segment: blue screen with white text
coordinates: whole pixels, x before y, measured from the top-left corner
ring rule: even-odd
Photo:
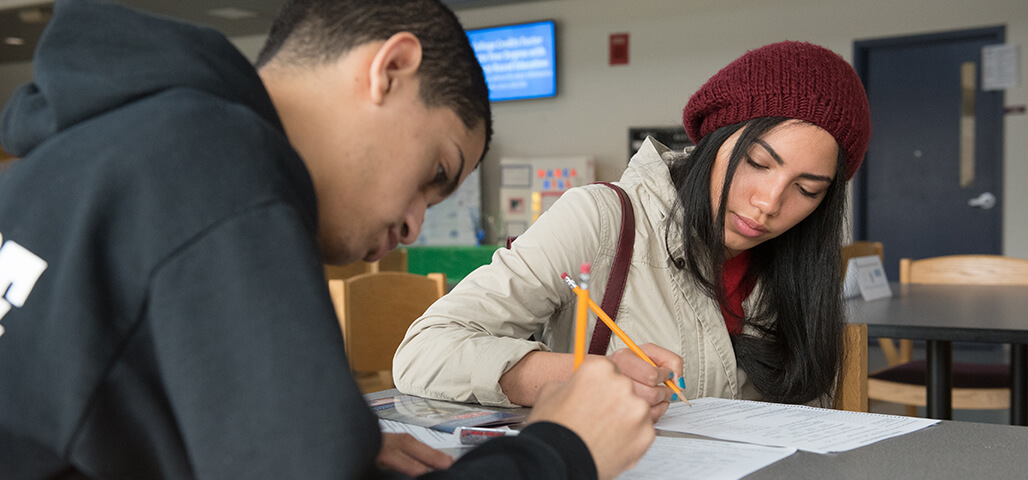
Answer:
[[[556,74],[554,21],[542,21],[531,23],[468,30],[469,40],[484,71],[490,94],[490,101],[496,101],[548,97],[556,96]]]

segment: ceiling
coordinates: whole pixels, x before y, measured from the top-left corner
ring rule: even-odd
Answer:
[[[282,4],[283,0],[132,0],[114,0],[119,3],[143,10],[213,27],[230,37],[265,33],[274,15]],[[0,63],[30,61],[38,38],[52,12],[52,2],[33,0],[0,0]],[[455,10],[507,3],[521,3],[539,0],[441,0]],[[240,18],[227,18],[210,15],[211,10],[225,10],[229,17],[234,13],[240,13]]]

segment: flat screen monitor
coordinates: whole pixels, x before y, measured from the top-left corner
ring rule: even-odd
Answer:
[[[483,69],[490,94],[490,101],[500,101],[552,97],[556,95],[556,73],[555,24],[552,20],[533,22],[467,30],[470,42]]]

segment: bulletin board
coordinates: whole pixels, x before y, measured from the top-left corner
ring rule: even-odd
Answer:
[[[503,229],[501,238],[520,235],[568,189],[592,183],[595,178],[593,158],[588,156],[567,156],[557,157],[502,158],[500,162],[500,211]]]
[[[479,241],[478,233],[481,228],[481,191],[479,169],[475,169],[469,175],[457,191],[444,201],[429,208],[426,212],[424,223],[415,244],[421,246],[473,246],[478,245]]]

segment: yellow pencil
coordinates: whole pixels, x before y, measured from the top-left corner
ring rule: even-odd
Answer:
[[[588,320],[588,308],[589,294],[587,288],[579,288],[576,292],[577,296],[576,307],[575,339],[574,350],[574,370],[577,370],[584,360],[586,353],[586,332]],[[587,279],[589,267],[587,263],[582,266],[583,273]]]
[[[587,294],[583,297],[581,292],[584,291],[565,273],[561,276],[578,296],[579,304],[584,297],[589,307],[608,327],[615,334],[638,356],[656,368],[656,365],[631,339]],[[691,407],[691,403],[686,398],[683,392],[670,380],[665,380],[664,384],[677,394],[679,399]],[[578,347],[576,342],[576,358],[578,351]]]

